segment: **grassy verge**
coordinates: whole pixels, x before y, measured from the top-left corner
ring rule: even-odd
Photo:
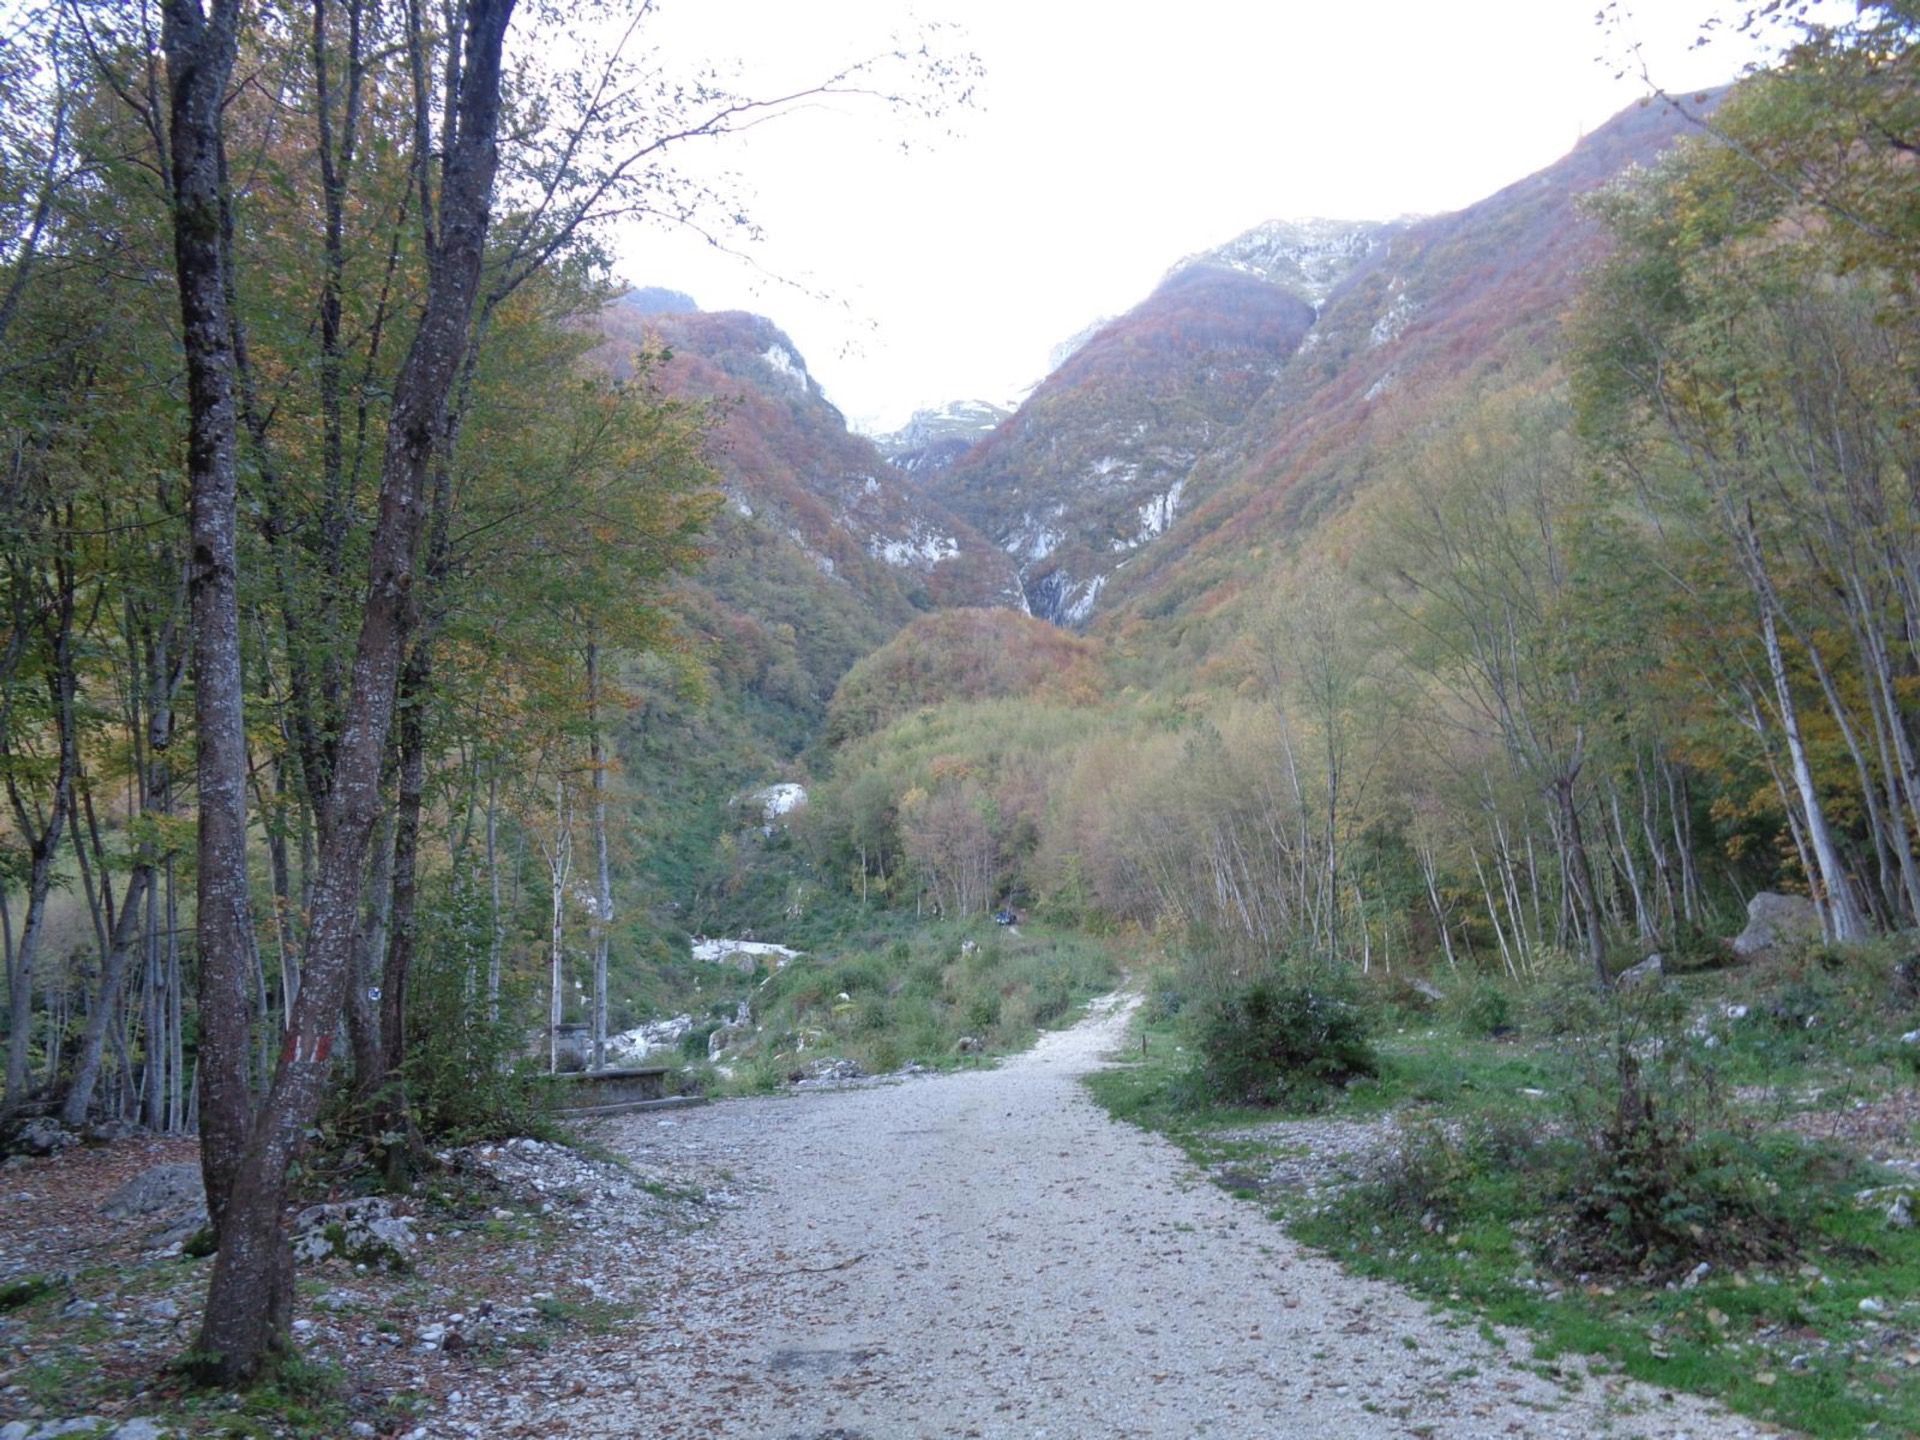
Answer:
[[[757,987],[750,1002],[756,1029],[720,1057],[735,1072],[731,1087],[745,1092],[772,1090],[822,1057],[852,1060],[868,1074],[884,1074],[912,1064],[935,1069],[978,1063],[981,1058],[1026,1048],[1039,1030],[1069,1022],[1089,999],[1112,988],[1118,976],[1111,945],[1076,934],[1029,926],[1011,930],[984,924],[934,924],[869,945],[854,943],[797,958]]]
[[[1715,1397],[1740,1412],[1819,1436],[1920,1435],[1920,1231],[1888,1223],[1889,1184],[1902,1181],[1852,1148],[1791,1133],[1785,1123],[1833,1114],[1838,1122],[1911,1092],[1912,1067],[1878,1002],[1854,1004],[1836,982],[1800,991],[1815,1022],[1778,995],[1806,975],[1692,978],[1670,995],[1675,1023],[1660,1033],[1614,1031],[1592,1012],[1569,1019],[1548,997],[1515,994],[1500,1015],[1500,1038],[1474,1033],[1474,1016],[1388,1014],[1378,1042],[1379,1074],[1338,1089],[1314,1121],[1378,1123],[1380,1147],[1349,1182],[1310,1190],[1291,1177],[1303,1142],[1299,1124],[1275,1125],[1274,1111],[1214,1108],[1198,1083],[1191,1029],[1164,1018],[1145,1024],[1146,1055],[1088,1078],[1093,1094],[1115,1116],[1168,1135],[1223,1186],[1357,1272],[1390,1279],[1470,1317],[1529,1330],[1542,1363],[1578,1353],[1597,1369]],[[1609,1151],[1598,1137],[1620,1122],[1619,1072],[1631,1075],[1630,1097],[1661,1119],[1669,1149]],[[1634,1221],[1650,1216],[1656,1235],[1641,1248]]]

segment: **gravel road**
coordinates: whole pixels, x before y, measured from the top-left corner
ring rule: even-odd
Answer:
[[[1181,1437],[1749,1436],[1775,1432],[1696,1400],[1571,1366],[1559,1378],[1534,1371],[1524,1339],[1491,1340],[1388,1285],[1357,1278],[1297,1246],[1253,1208],[1204,1181],[1169,1143],[1106,1118],[1076,1081],[1122,1040],[1127,1007],[1109,1000],[1080,1023],[993,1070],[628,1118],[602,1131],[605,1141],[649,1165],[695,1165],[734,1199],[713,1222],[643,1257],[611,1235],[595,1265],[610,1283],[644,1281],[648,1326],[556,1354],[550,1394],[524,1396],[509,1433],[630,1440],[902,1440],[906,1437]]]

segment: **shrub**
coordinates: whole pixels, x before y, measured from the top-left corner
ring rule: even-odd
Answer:
[[[1377,1075],[1379,1066],[1369,1040],[1369,1016],[1344,988],[1328,980],[1280,979],[1260,981],[1216,1003],[1206,1015],[1196,1038],[1202,1058],[1202,1079],[1212,1098],[1225,1103],[1313,1108],[1327,1090],[1356,1077]]]
[[[1681,973],[1720,969],[1733,963],[1735,958],[1729,944],[1711,929],[1696,922],[1682,920],[1661,950],[1668,972]]]
[[[536,1132],[545,1123],[546,1093],[539,1087],[537,1067],[523,1063],[524,1031],[518,1021],[528,1003],[523,984],[502,995],[498,1019],[490,1019],[487,1005],[473,993],[475,972],[489,940],[485,916],[475,897],[455,895],[422,912],[423,945],[414,965],[407,1016],[408,1047],[404,1070],[407,1093],[422,1137],[436,1143],[500,1139]]]
[[[683,1062],[698,1064],[708,1060],[711,1037],[720,1027],[721,1021],[709,1021],[695,1026],[682,1036],[679,1045],[679,1053]]]
[[[1607,1012],[1605,995],[1596,989],[1590,974],[1563,971],[1542,984],[1531,997],[1529,1023],[1547,1036],[1556,1039],[1590,1034],[1605,1025]]]
[[[1507,989],[1494,980],[1482,977],[1461,985],[1448,996],[1444,1008],[1455,1025],[1464,1036],[1486,1038],[1507,1034],[1514,1028],[1512,1002]]]
[[[1752,1144],[1734,1131],[1726,1118],[1716,1079],[1681,1037],[1672,1006],[1620,997],[1610,1037],[1587,1058],[1587,1076],[1569,1097],[1572,1156],[1562,1192],[1563,1228],[1548,1247],[1548,1261],[1563,1271],[1676,1275],[1704,1259],[1740,1262],[1781,1258],[1792,1252],[1792,1230],[1777,1202],[1778,1191]]]
[[[1472,1117],[1460,1125],[1447,1125],[1431,1120],[1418,1120],[1405,1126],[1374,1176],[1366,1198],[1369,1207],[1423,1223],[1455,1220],[1473,1208],[1472,1190],[1488,1176],[1537,1173],[1552,1162],[1536,1120],[1530,1115],[1498,1111]]]

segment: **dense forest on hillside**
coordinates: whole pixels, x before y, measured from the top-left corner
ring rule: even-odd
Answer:
[[[848,746],[814,806],[832,865],[875,867],[937,876],[902,808],[907,796],[967,795],[994,848],[993,896],[1008,893],[1077,923],[1170,927],[1242,968],[1284,951],[1365,967],[1431,964],[1531,976],[1577,954],[1599,978],[1650,951],[1733,929],[1748,895],[1772,887],[1810,894],[1832,939],[1910,928],[1916,917],[1914,726],[1915,506],[1911,191],[1901,139],[1913,132],[1905,50],[1886,58],[1824,31],[1783,70],[1747,81],[1713,113],[1710,129],[1588,194],[1581,207],[1610,242],[1548,335],[1495,335],[1497,363],[1428,362],[1336,461],[1317,521],[1290,514],[1289,493],[1328,482],[1319,448],[1246,453],[1197,523],[1233,540],[1189,556],[1212,589],[1159,558],[1174,605],[1135,592],[1091,632],[1108,678],[1098,720],[1053,721],[1061,700],[1039,688],[1023,704],[969,695]],[[953,665],[952,636],[921,622],[891,644],[885,670],[915,676]],[[1034,770],[1050,776],[1043,804],[1030,798]]]

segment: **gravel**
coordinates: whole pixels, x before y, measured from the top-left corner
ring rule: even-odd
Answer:
[[[997,1069],[608,1121],[598,1136],[646,1171],[704,1175],[730,1192],[707,1226],[642,1246],[610,1216],[581,1281],[640,1297],[640,1319],[613,1334],[562,1339],[545,1357],[546,1383],[473,1398],[434,1417],[433,1433],[594,1437],[767,1437],[771,1440],[892,1440],[902,1437],[1188,1437],[1749,1436],[1776,1432],[1706,1403],[1561,1361],[1558,1370],[1533,1362],[1524,1336],[1483,1335],[1386,1284],[1360,1279],[1293,1244],[1280,1229],[1200,1176],[1168,1142],[1109,1120],[1077,1081],[1121,1040],[1128,1007],[1111,1001]]]

